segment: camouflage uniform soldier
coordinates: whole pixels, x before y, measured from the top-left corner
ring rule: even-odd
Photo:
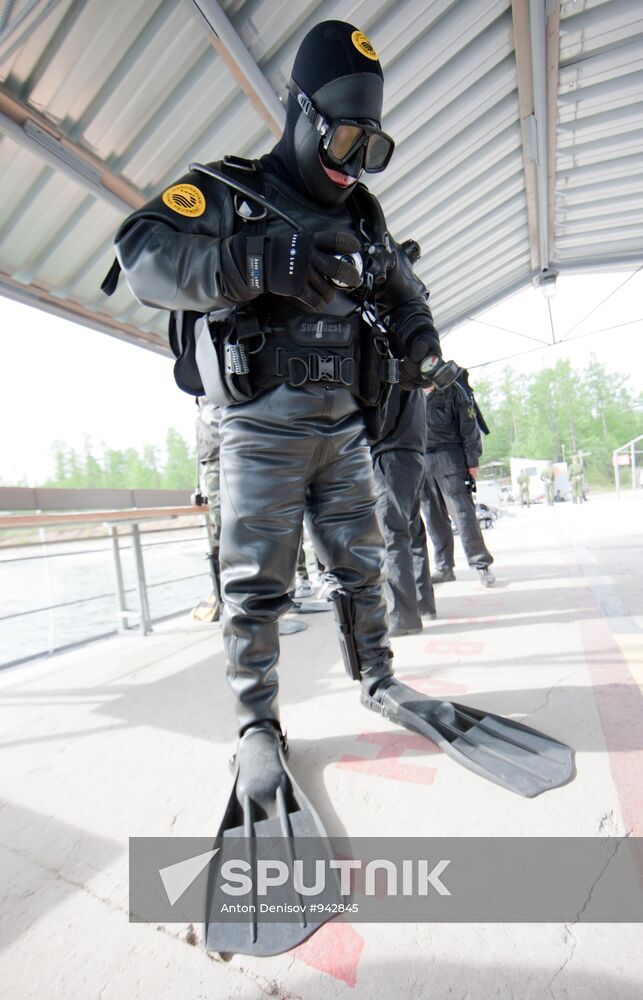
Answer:
[[[521,507],[525,505],[530,506],[530,500],[529,491],[530,479],[529,474],[523,469],[517,477],[517,481],[519,488],[519,496]]]
[[[221,528],[220,493],[220,468],[218,454],[216,457],[200,463],[200,482],[201,490],[208,500],[208,514],[214,539],[218,545]]]
[[[554,482],[555,476],[552,463],[550,460],[542,472],[540,477],[542,482],[544,483],[546,501],[548,505],[553,505],[554,499]]]
[[[220,407],[213,404],[205,397],[199,397],[197,401],[199,409],[196,425],[197,439],[197,455],[199,463],[201,492],[208,498],[208,516],[210,524],[210,557],[213,581],[213,593],[193,611],[193,616],[199,620],[215,621],[219,619],[221,608],[220,593],[219,546],[221,527],[220,480],[220,436],[219,429],[221,412]]]
[[[569,468],[569,475],[572,488],[572,497],[573,503],[584,501],[584,479],[582,459],[579,455],[572,456],[572,462]]]

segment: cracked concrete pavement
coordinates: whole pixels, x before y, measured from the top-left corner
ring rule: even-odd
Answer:
[[[297,951],[264,960],[235,955],[227,962],[203,952],[194,926],[128,923],[128,836],[205,836],[215,830],[231,785],[227,763],[235,735],[219,627],[178,619],[158,627],[148,639],[127,635],[0,673],[2,768],[0,772],[0,998],[139,1000],[171,998],[316,1000],[376,997],[521,1000],[631,1000],[643,994],[643,964],[639,924],[327,924]],[[359,836],[592,836],[641,835],[641,686],[643,682],[643,583],[640,503],[595,497],[587,505],[509,511],[488,534],[498,584],[483,590],[456,543],[457,581],[436,588],[438,618],[419,635],[394,640],[397,674],[410,685],[521,719],[568,742],[578,750],[575,782],[533,800],[524,800],[477,778],[428,746],[386,753],[390,723],[360,707],[357,691],[343,675],[331,614],[307,615],[308,631],[282,639],[282,706],[291,746],[291,766],[333,834]]]

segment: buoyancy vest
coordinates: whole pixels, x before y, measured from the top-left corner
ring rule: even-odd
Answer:
[[[284,382],[297,387],[309,382],[331,383],[347,388],[365,408],[380,407],[391,385],[399,380],[397,360],[391,354],[384,327],[378,322],[371,295],[375,286],[385,281],[394,261],[381,207],[365,186],[357,184],[347,203],[355,229],[363,243],[364,283],[348,316],[299,312],[273,303],[268,311],[261,300],[207,314],[185,311],[172,311],[169,321],[169,343],[175,357],[174,374],[178,387],[195,396],[205,395],[213,402],[223,406],[246,401]],[[265,235],[268,214],[265,208],[242,194],[234,192],[235,232],[243,231],[248,237]],[[228,156],[216,167],[230,178],[262,196],[264,188],[261,162]],[[115,290],[121,266],[115,261],[101,287],[108,296]]]

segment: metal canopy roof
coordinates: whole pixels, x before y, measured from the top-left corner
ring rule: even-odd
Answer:
[[[269,148],[282,123],[285,86],[299,41],[315,22],[331,18],[350,20],[371,36],[385,70],[384,128],[397,139],[397,149],[388,170],[368,183],[381,200],[392,232],[399,239],[416,238],[424,251],[417,269],[429,288],[437,325],[442,331],[551,270],[625,267],[643,262],[643,3],[633,0],[399,0],[329,0],[295,3],[283,0],[1,0],[0,15],[0,293],[153,349],[167,352],[166,315],[135,303],[124,282],[110,300],[98,288],[112,260],[111,239],[122,217],[184,172],[190,160],[214,160],[228,153],[254,157]]]

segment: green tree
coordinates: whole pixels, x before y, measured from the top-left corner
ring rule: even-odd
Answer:
[[[169,429],[167,433],[164,465],[161,459],[161,450],[157,445],[145,444],[141,450],[131,447],[124,450],[109,448],[103,444],[100,459],[94,455],[91,440],[86,438],[82,454],[60,442],[56,442],[53,447],[54,473],[41,486],[72,489],[81,487],[100,488],[192,488],[195,480],[195,453],[177,431]]]
[[[86,438],[84,447],[83,470],[83,485],[89,488],[101,488],[104,484],[104,471],[99,462],[92,453],[92,446],[90,438]]]
[[[163,488],[182,489],[189,489],[194,486],[196,473],[195,468],[196,459],[194,451],[190,449],[181,435],[174,428],[169,428],[166,437],[166,459],[162,482]]]
[[[628,375],[611,373],[592,355],[585,369],[574,370],[568,360],[560,360],[553,366],[524,377],[507,367],[495,378],[488,375],[471,382],[492,434],[484,440],[484,461],[508,461],[512,455],[560,461],[579,450],[592,453],[585,460],[588,478],[597,485],[614,482],[611,460],[613,449],[643,433],[643,396],[634,394],[628,387]]]

